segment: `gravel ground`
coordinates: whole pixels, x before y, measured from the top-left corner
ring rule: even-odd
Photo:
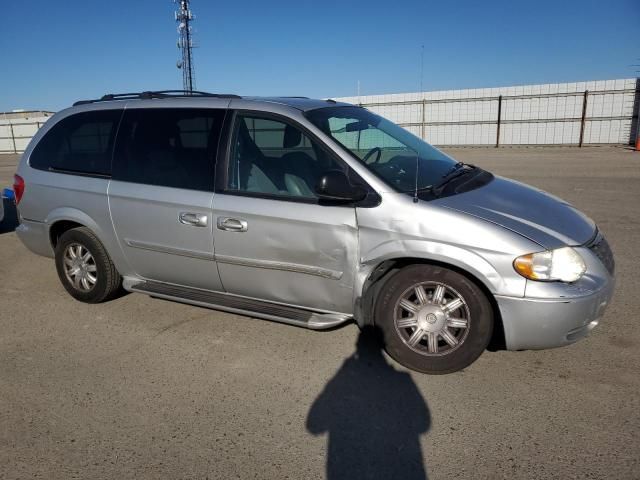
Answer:
[[[0,478],[69,478],[276,479],[362,478],[357,472],[371,472],[367,478],[420,478],[424,468],[430,478],[605,478],[640,479],[640,322],[640,282],[636,275],[640,270],[640,154],[624,148],[554,148],[448,149],[455,157],[536,186],[564,198],[591,216],[605,233],[617,257],[619,287],[604,319],[589,338],[564,349],[523,352],[488,352],[462,373],[433,377],[406,371],[364,339],[356,346],[359,331],[353,324],[330,332],[316,332],[131,294],[102,305],[85,305],[72,300],[59,284],[52,261],[28,253],[5,222],[0,233]],[[16,156],[0,156],[0,187],[10,185]]]

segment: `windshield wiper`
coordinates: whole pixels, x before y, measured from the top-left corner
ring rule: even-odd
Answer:
[[[477,168],[476,166],[469,164],[459,162],[448,172],[443,176],[443,180],[441,181],[433,187],[432,191],[434,195],[439,196],[443,191],[445,186],[453,180],[464,175]]]
[[[463,162],[458,162],[452,166],[449,170],[442,175],[442,179],[446,178],[461,168],[468,164],[466,164]]]
[[[445,186],[455,179],[468,173],[477,168],[475,165],[467,164],[462,162],[458,162],[447,171],[442,177],[443,179],[435,185],[430,185],[416,190],[417,192],[426,191],[431,191],[435,196],[439,196],[442,192]]]

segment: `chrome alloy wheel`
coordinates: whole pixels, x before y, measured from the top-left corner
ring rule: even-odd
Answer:
[[[71,243],[65,250],[63,258],[65,276],[70,283],[78,290],[82,292],[89,292],[94,288],[97,281],[97,267],[94,258],[87,248],[77,243]]]
[[[424,282],[410,287],[401,295],[394,308],[394,323],[396,331],[404,343],[411,349],[420,354],[428,356],[440,356],[448,354],[460,347],[468,336],[471,318],[466,301],[456,290],[446,284],[435,282]]]

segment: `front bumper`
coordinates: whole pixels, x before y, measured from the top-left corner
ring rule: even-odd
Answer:
[[[606,269],[603,264],[592,252],[585,248],[578,248],[587,265],[587,272],[583,278],[574,284],[534,282],[528,281],[525,297],[495,296],[501,314],[507,350],[541,349],[559,347],[573,343],[587,336],[598,324],[612,298],[616,279]]]

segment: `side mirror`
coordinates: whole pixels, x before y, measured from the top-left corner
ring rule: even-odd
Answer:
[[[332,170],[325,173],[319,180],[316,186],[315,191],[320,199],[335,202],[347,203],[360,201],[367,197],[368,191],[363,187],[358,185],[354,185],[350,182],[348,177],[343,171],[337,170]]]

